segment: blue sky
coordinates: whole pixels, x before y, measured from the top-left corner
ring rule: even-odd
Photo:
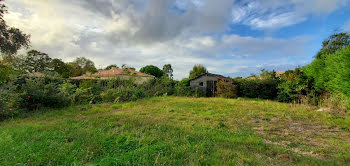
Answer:
[[[196,64],[202,64],[207,67],[210,72],[232,77],[239,76],[248,76],[252,73],[258,73],[261,68],[278,71],[290,69],[310,63],[321,46],[321,42],[335,30],[350,31],[350,0],[344,0],[222,0],[218,1],[210,0],[79,0],[72,1],[66,0],[6,0],[9,12],[5,17],[8,24],[19,28],[31,35],[32,48],[48,53],[51,57],[60,58],[66,61],[70,61],[77,57],[84,56],[94,61],[97,67],[101,68],[111,64],[134,66],[138,69],[146,65],[152,64],[161,68],[164,64],[172,63],[175,78],[180,79],[188,76],[190,69]]]

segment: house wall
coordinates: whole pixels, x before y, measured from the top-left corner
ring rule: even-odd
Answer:
[[[218,78],[212,76],[204,75],[196,79],[190,81],[190,86],[192,90],[198,89],[198,91],[206,92],[207,85],[207,81],[218,81]],[[202,82],[203,84],[203,86],[198,85]]]

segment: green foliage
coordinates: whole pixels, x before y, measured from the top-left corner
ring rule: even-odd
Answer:
[[[25,67],[25,71],[30,73],[37,72],[42,72],[49,71],[51,68],[50,64],[52,60],[46,53],[44,53],[34,50],[30,50],[32,51],[27,52],[27,56],[26,56],[24,61]]]
[[[185,78],[181,80],[182,81],[177,82],[174,88],[175,90],[175,95],[178,96],[191,96],[192,94],[191,88],[190,85],[190,80],[189,78]]]
[[[238,94],[236,84],[235,86],[232,82],[220,81],[217,84],[217,96],[227,98],[234,98],[238,97]]]
[[[18,109],[19,107],[20,95],[16,92],[17,86],[12,84],[6,84],[4,85],[0,85],[0,121],[14,116],[20,113]]]
[[[60,59],[54,58],[56,59],[52,59],[50,66],[52,70],[52,71],[56,72],[64,78],[69,78],[71,75],[71,73],[68,66]]]
[[[8,11],[7,10],[6,6],[3,4],[3,0],[0,0],[0,49],[0,53],[5,55],[7,60],[10,60],[12,55],[17,53],[18,50],[23,47],[27,48],[29,46],[30,40],[29,42],[30,36],[25,34],[20,30],[16,28],[8,26],[3,18],[4,14]]]
[[[19,77],[9,81],[5,84],[0,87],[0,100],[1,108],[0,119],[16,115],[22,112],[26,112],[38,110],[42,108],[57,108],[69,105],[71,100],[63,93],[59,87],[62,83],[59,79],[52,77],[39,77],[25,78]]]
[[[290,102],[295,101],[298,103],[304,102],[305,104],[305,101],[301,101],[307,96],[312,94],[311,93],[313,89],[312,85],[312,81],[308,79],[304,72],[303,72],[301,68],[297,68],[293,70],[286,71],[286,73],[281,76],[281,80],[279,85],[278,86],[278,100],[284,102]]]
[[[322,94],[330,92],[333,93],[341,93],[349,97],[350,95],[349,91],[350,91],[350,55],[350,38],[348,33],[341,33],[330,36],[331,37],[323,42],[323,47],[316,57],[314,61],[309,65],[304,68],[304,72],[308,78],[313,80],[313,87],[318,94]],[[317,97],[322,98],[320,95]],[[343,107],[348,107],[347,105]]]
[[[237,83],[238,89],[238,96],[241,97],[253,98],[268,99],[275,99],[277,95],[277,90],[278,80],[274,79],[235,79],[237,80],[233,80]]]
[[[163,66],[163,70],[164,76],[165,76],[171,79],[173,78],[173,70],[171,64],[167,64]]]
[[[67,66],[70,71],[72,77],[80,76],[87,73],[88,72],[93,73],[97,72],[97,69],[95,67],[94,62],[84,57],[79,57],[74,60],[74,61],[67,64]]]
[[[11,77],[16,75],[18,73],[10,67],[11,66],[5,65],[4,65],[0,63],[0,86],[3,83],[7,82]]]
[[[321,50],[317,53],[316,58],[317,59],[323,58],[325,56],[336,53],[338,51],[340,51],[348,45],[350,45],[350,37],[349,33],[345,32],[341,32],[343,33],[336,33],[330,36],[325,40],[322,42],[322,46]]]
[[[119,88],[116,92],[116,97],[114,101],[116,103],[131,101],[135,101],[139,99],[144,98],[145,96],[144,92],[140,89],[135,88],[131,88],[127,87],[128,88]]]
[[[145,83],[141,85],[140,86],[140,87],[148,97],[155,96],[173,95],[175,92],[174,88],[176,83],[174,80],[164,77],[162,78],[158,78],[152,79]]]
[[[198,64],[200,65],[195,65],[192,70],[191,70],[189,74],[189,78],[192,79],[197,77],[203,74],[208,72],[206,68],[202,65]]]
[[[327,80],[325,80],[324,84],[327,89],[340,92],[350,97],[350,45],[349,45],[341,51],[334,54],[326,57],[325,62],[325,70],[322,75],[323,76],[327,78]]]
[[[162,77],[164,74],[164,72],[156,66],[152,65],[148,65],[146,66],[141,68],[140,71],[140,72],[152,75],[158,78]]]
[[[60,91],[59,87],[61,83],[60,81],[54,79],[46,78],[29,78],[25,80],[25,84],[21,85],[18,93],[19,93],[21,98],[20,103],[20,108],[29,111],[37,110],[44,107],[53,108],[57,108],[69,105],[69,98],[68,98]]]
[[[126,69],[137,70],[133,67],[129,66],[125,64],[122,64],[121,68],[124,69]]]
[[[255,98],[266,99],[275,99],[277,96],[277,91],[278,93],[277,87],[279,83],[279,79],[276,77],[276,73],[274,71],[270,72],[266,70],[261,70],[262,73],[258,76],[248,78],[244,79],[240,78],[235,78],[234,81],[237,86],[238,94],[239,97]]]
[[[111,64],[113,65],[109,65],[103,70],[109,70],[113,68],[120,68],[115,64]]]

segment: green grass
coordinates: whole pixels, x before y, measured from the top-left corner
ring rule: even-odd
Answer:
[[[0,122],[0,165],[292,165],[345,165],[350,163],[350,114],[338,115],[327,112],[317,112],[315,107],[301,106],[261,100],[206,98],[161,97],[147,99],[121,104],[106,104],[87,106],[79,106],[39,113],[35,113],[25,118],[18,118]]]

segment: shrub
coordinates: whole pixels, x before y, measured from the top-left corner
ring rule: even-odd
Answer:
[[[60,90],[63,94],[65,96],[68,98],[69,98],[70,102],[69,100],[70,104],[73,104],[74,102],[74,95],[76,91],[77,87],[75,84],[72,84],[68,82],[66,82],[61,85],[60,86]]]
[[[237,97],[237,91],[236,84],[235,86],[232,82],[220,81],[217,84],[217,96],[227,98],[233,98]]]
[[[175,87],[174,88],[176,97],[177,96],[191,96],[192,94],[192,92],[190,86],[190,82],[189,80],[191,79],[186,78],[176,83]]]
[[[301,68],[297,68],[294,70],[286,71],[285,74],[281,75],[281,78],[280,83],[277,88],[278,88],[278,95],[277,97],[279,101],[286,102],[290,102],[294,101],[298,103],[301,103],[304,98],[304,101],[307,95],[313,96],[314,92],[315,93],[312,89],[312,80],[309,80],[302,70]],[[305,101],[302,102],[305,103]]]
[[[277,87],[278,83],[278,79],[269,78],[263,79],[255,78],[257,79],[251,79],[247,78],[249,79],[234,79],[234,82],[237,84],[238,94],[239,97],[256,98],[267,99],[275,99],[277,96],[277,91],[278,93]]]
[[[145,95],[142,90],[134,88],[121,88],[117,90],[116,97],[114,101],[115,103],[131,101],[136,101],[138,99],[144,98],[145,96]]]
[[[73,95],[73,103],[78,104],[91,104],[95,102],[95,98],[93,93],[92,92],[92,88],[87,88],[81,87],[76,89],[74,94]]]
[[[6,84],[1,86],[0,87],[0,121],[10,117],[12,117],[18,114],[19,112],[18,107],[19,109],[20,98],[18,94],[16,92],[17,86],[15,86],[11,84]]]
[[[13,76],[17,74],[17,72],[10,67],[2,64],[0,62],[0,84],[5,83],[9,80],[11,76]]]
[[[148,81],[141,85],[140,86],[141,90],[145,93],[145,95],[149,97],[156,96],[173,95],[175,94],[175,90],[174,88],[176,83],[174,80],[164,77],[160,78],[156,78]]]
[[[21,85],[19,91],[20,97],[21,99],[20,104],[20,108],[21,108],[28,111],[36,110],[41,108],[44,107],[54,108],[66,106],[69,104],[69,98],[68,98],[60,91],[59,87],[59,83],[49,79],[45,78],[29,78],[28,80],[27,78],[25,84]]]

